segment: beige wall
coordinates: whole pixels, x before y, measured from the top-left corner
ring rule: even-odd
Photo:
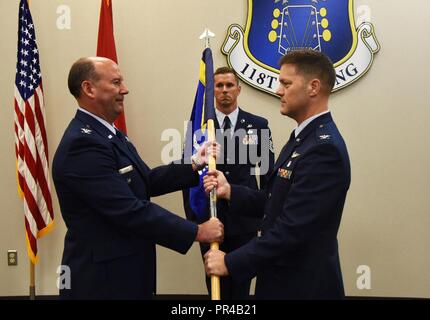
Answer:
[[[400,7],[387,0],[369,1],[355,1],[355,6],[369,5],[381,48],[369,73],[355,84],[333,95],[330,107],[348,145],[352,167],[352,184],[347,200],[339,237],[342,266],[347,295],[415,297],[430,297],[430,213],[429,197],[430,185],[430,128],[425,122],[430,116],[429,104],[425,96],[428,92],[427,74],[430,70],[428,61],[430,4],[421,0],[412,0]],[[212,42],[215,65],[224,65],[226,61],[220,50],[228,26],[233,23],[245,24],[247,0],[210,0],[165,1],[113,0],[117,51],[121,68],[130,91],[126,101],[128,132],[145,161],[152,167],[161,163],[160,152],[165,144],[160,138],[164,128],[183,129],[183,121],[189,117],[195,91],[202,44],[197,38],[207,25],[217,36]],[[47,113],[47,128],[51,159],[66,126],[75,112],[75,102],[67,92],[66,79],[70,64],[79,57],[95,54],[100,0],[32,0],[31,5],[41,57]],[[16,192],[13,122],[13,87],[16,61],[17,1],[0,0],[1,42],[0,107],[0,161],[1,165],[0,198],[0,296],[25,295],[28,291],[28,264],[26,256],[22,205]],[[197,294],[204,293],[203,273],[198,247],[194,245],[186,257],[159,247],[158,254],[158,292],[168,294],[178,293]],[[56,228],[39,241],[40,261],[37,267],[37,294],[56,294],[56,268],[60,263],[65,229],[54,192]],[[267,117],[271,126],[277,155],[294,125],[293,121],[280,116],[277,99],[243,84],[240,105],[249,111]],[[181,193],[177,193],[153,199],[159,204],[183,216]],[[372,272],[372,290],[358,290],[356,286],[358,265],[368,265]],[[71,6],[71,30],[60,30],[56,28],[57,7],[63,4]],[[19,266],[7,267],[6,254],[8,249],[18,249]]]

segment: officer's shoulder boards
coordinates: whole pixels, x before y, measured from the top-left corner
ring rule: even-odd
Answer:
[[[316,131],[316,141],[319,143],[327,143],[331,141],[332,139],[332,135],[329,131],[325,126],[326,125],[321,124]]]

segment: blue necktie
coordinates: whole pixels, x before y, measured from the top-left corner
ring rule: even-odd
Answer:
[[[116,135],[123,143],[127,145],[126,143],[126,139],[124,135],[120,130],[116,129]]]
[[[227,159],[229,159],[229,155],[231,155],[235,148],[234,144],[234,140],[232,140],[232,135],[231,122],[228,116],[225,116],[223,123],[224,144],[224,163],[227,164]]]
[[[223,124],[223,130],[225,131],[231,128],[231,122],[228,116],[225,116]]]
[[[288,141],[287,144],[292,142],[296,140],[295,132],[295,128],[291,133]]]

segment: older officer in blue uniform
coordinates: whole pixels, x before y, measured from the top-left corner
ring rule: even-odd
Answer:
[[[214,91],[216,106],[216,116],[215,127],[217,131],[217,140],[223,147],[222,155],[217,162],[217,169],[224,173],[229,183],[245,186],[256,190],[265,186],[269,175],[273,168],[274,160],[273,145],[267,119],[247,112],[238,106],[238,97],[241,91],[239,80],[234,70],[228,67],[219,67],[214,74]],[[219,248],[225,252],[230,252],[246,243],[256,236],[260,226],[261,219],[257,217],[228,214],[229,208],[226,200],[220,199],[217,204],[217,215],[224,225],[225,229],[224,243]],[[251,279],[243,279],[237,280],[228,276],[220,280],[221,300],[238,300],[249,299]],[[189,197],[188,190],[184,190],[184,205],[187,218],[193,221],[204,221],[194,213],[189,204]],[[200,244],[202,256],[208,251],[209,246],[205,244]],[[259,165],[259,187],[255,169]],[[210,293],[210,278],[206,277],[207,288]]]
[[[62,263],[71,269],[71,287],[60,289],[60,297],[66,299],[151,299],[155,293],[156,267],[155,244],[161,245],[181,253],[186,253],[194,241],[207,242],[223,239],[223,225],[217,218],[200,225],[187,221],[151,202],[150,197],[164,194],[197,184],[199,166],[206,163],[205,148],[199,149],[198,158],[193,164],[171,164],[151,169],[144,163],[127,137],[113,126],[114,121],[123,110],[124,97],[128,92],[117,64],[107,58],[82,58],[73,64],[68,77],[69,90],[77,100],[79,109],[66,130],[55,154],[53,162],[53,177],[63,218],[67,227]]]
[[[221,172],[213,172],[205,181],[206,192],[217,186],[218,197],[230,200],[230,213],[246,215],[259,215],[263,217],[261,236],[255,238],[240,248],[225,255],[222,251],[209,251],[205,257],[206,274],[229,275],[240,280],[257,276],[256,297],[260,299],[336,299],[344,297],[344,290],[338,251],[337,235],[346,196],[350,183],[350,163],[345,143],[334,122],[328,108],[329,96],[335,82],[335,74],[332,62],[322,53],[309,50],[291,52],[282,58],[279,80],[280,86],[277,92],[281,99],[281,113],[295,120],[298,126],[292,133],[288,142],[282,150],[264,191],[256,191],[245,187],[228,184]]]

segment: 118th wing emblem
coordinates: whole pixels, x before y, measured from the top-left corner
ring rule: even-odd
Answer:
[[[336,91],[353,83],[364,75],[370,68],[374,60],[373,56],[380,48],[371,22],[364,22],[358,26],[355,25],[353,0],[248,0],[248,15],[245,28],[237,24],[230,25],[221,51],[226,55],[228,65],[234,69],[242,80],[253,87],[271,94],[275,95],[278,87],[279,66],[278,62],[282,56],[292,51],[302,49],[309,49],[322,52],[332,60],[336,71],[336,82],[333,90]]]
[[[282,55],[294,50],[303,49],[312,49],[316,51],[321,51],[321,40],[328,42],[332,39],[331,31],[328,29],[329,23],[327,16],[327,8],[318,9],[314,6],[321,1],[316,0],[312,0],[307,4],[290,5],[288,0],[283,0],[283,5],[288,4],[281,9],[277,8],[273,11],[273,19],[271,24],[273,30],[269,32],[268,37],[270,42],[274,42],[278,41],[278,52]],[[275,0],[276,4],[282,0]]]

